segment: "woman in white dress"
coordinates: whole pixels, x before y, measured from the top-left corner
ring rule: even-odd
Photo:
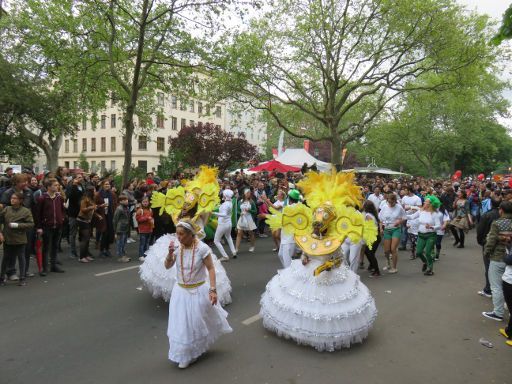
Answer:
[[[254,230],[257,228],[254,222],[253,217],[257,212],[255,203],[252,198],[252,193],[249,189],[245,189],[244,194],[239,206],[240,212],[240,216],[237,225],[237,230],[238,230],[236,242],[236,251],[238,254],[244,231],[245,232],[248,232],[250,240],[251,245],[248,252],[254,252],[255,248],[255,237]]]
[[[213,212],[214,215],[218,216],[218,225],[215,234],[214,243],[218,249],[222,256],[219,261],[229,261],[229,257],[226,252],[221,242],[223,236],[226,240],[234,258],[237,254],[231,235],[232,225],[232,198],[234,194],[232,190],[227,189],[223,191],[223,198],[224,202],[220,205],[218,212]]]
[[[285,204],[286,193],[281,189],[277,191],[275,203],[270,202],[272,201],[267,197],[265,197],[264,201],[267,206],[274,209],[279,212],[282,210]],[[275,246],[273,249],[274,252],[279,251],[280,247],[281,237],[281,230],[277,229],[272,231],[272,236]]]
[[[206,167],[201,167],[201,171],[196,178],[187,184],[185,188],[179,187],[168,190],[166,195],[157,192],[152,195],[152,207],[164,210],[170,214],[175,223],[185,218],[191,219],[196,231],[196,237],[201,240],[205,237],[204,230],[204,225],[207,221],[208,216],[217,203],[219,189],[216,177],[216,171]],[[166,269],[163,264],[168,252],[169,245],[176,240],[175,234],[166,234],[158,239],[148,250],[144,261],[141,265],[139,271],[141,279],[154,298],[162,297],[166,302],[170,299],[177,273],[175,268]],[[218,296],[220,304],[224,306],[231,303],[231,284],[223,265],[212,252],[212,258],[216,271]]]
[[[360,189],[352,185],[353,175],[337,173],[330,175],[309,173],[304,181],[299,184],[310,207],[300,203],[284,207],[282,214],[274,213],[267,221],[271,228],[282,228],[284,233],[293,233],[298,246],[303,250],[302,260],[293,260],[288,268],[282,269],[268,283],[261,300],[261,313],[264,327],[283,337],[294,339],[297,343],[311,346],[320,351],[332,351],[361,342],[366,338],[377,314],[374,300],[369,290],[360,280],[359,276],[352,272],[342,261],[341,245],[348,235],[354,243],[363,239],[370,248],[377,237],[377,229],[372,221],[367,221],[354,207],[361,203]]]
[[[177,222],[176,236],[179,244],[171,243],[163,266],[168,270],[174,266],[178,272],[177,277],[169,305],[169,317],[167,333],[170,345],[168,357],[173,362],[178,363],[179,368],[186,368],[205,352],[221,335],[232,331],[227,321],[227,313],[217,304],[216,275],[210,248],[205,244],[196,238],[194,226],[189,220]]]

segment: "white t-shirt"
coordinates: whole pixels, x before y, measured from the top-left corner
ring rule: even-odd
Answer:
[[[221,204],[219,208],[219,212],[214,212],[214,214],[218,216],[218,224],[221,225],[231,224],[232,214],[232,205],[233,207],[232,201],[226,201]]]
[[[381,203],[384,199],[384,195],[383,194],[379,194],[378,196],[373,193],[368,196],[367,200],[371,201],[374,205],[377,210],[381,209],[379,208]]]
[[[419,223],[418,232],[421,233],[434,233],[441,228],[441,222],[436,212],[421,211],[418,219]],[[426,226],[429,225],[429,228]]]
[[[195,284],[206,280],[206,268],[203,261],[206,257],[212,253],[210,247],[201,241],[196,239],[197,243],[194,258],[193,257],[193,248],[183,249],[183,275],[181,266],[182,268],[180,253],[181,255],[181,245],[178,241],[175,245],[176,247],[174,253],[176,256],[176,270],[178,283]],[[182,280],[184,276],[185,281]],[[192,257],[193,259],[193,265],[192,262]]]
[[[447,210],[444,214],[440,211],[436,211],[435,213],[441,223],[441,225],[445,224],[445,223],[450,221],[450,217]],[[437,235],[445,235],[445,229],[440,228],[440,229],[436,231]]]
[[[511,265],[507,265],[504,273],[502,276],[502,280],[509,284],[512,284],[512,267]]]
[[[420,197],[419,197],[416,195],[409,196],[407,195],[403,197],[402,196],[401,202],[404,209],[409,210],[409,206],[414,206],[421,207],[422,203]]]
[[[280,212],[281,212],[284,205],[285,205],[285,201],[281,201],[277,200],[273,203],[274,208],[276,209]]]
[[[407,214],[407,221],[408,233],[415,235],[418,235],[419,221],[419,217],[420,213],[419,210],[411,210],[409,214]]]
[[[402,220],[406,219],[406,214],[404,210],[401,205],[397,204],[393,207],[391,207],[387,204],[383,205],[379,214],[379,219],[383,224],[385,228],[397,228],[395,223],[398,219]]]

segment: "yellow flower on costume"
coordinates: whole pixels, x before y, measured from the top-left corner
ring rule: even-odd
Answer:
[[[171,216],[173,216],[177,213],[181,212],[185,202],[185,190],[181,187],[176,187],[178,188],[169,189],[165,195],[159,192],[153,192],[151,198],[151,208],[160,208],[159,214],[161,215],[164,210]]]
[[[303,235],[311,233],[312,229],[311,225],[312,221],[312,213],[311,209],[303,204],[299,203],[293,205],[285,206],[281,212],[278,211],[271,207],[269,207],[270,211],[272,214],[266,221],[272,230],[282,228],[285,233],[296,235]]]
[[[209,212],[213,211],[220,202],[218,184],[217,186],[212,184],[208,184],[203,186],[199,195],[197,214],[204,212]]]

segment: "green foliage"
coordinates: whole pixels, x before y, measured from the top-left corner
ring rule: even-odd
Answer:
[[[186,157],[185,153],[181,151],[169,148],[167,156],[160,155],[160,162],[157,173],[160,178],[165,179],[172,177],[177,171],[183,170],[184,166]]]
[[[90,166],[88,161],[84,152],[83,152],[81,153],[80,154],[78,164],[80,168],[86,172],[89,172]]]
[[[503,18],[502,24],[499,29],[497,34],[490,41],[495,45],[500,45],[502,41],[507,40],[512,38],[512,3],[505,12]]]

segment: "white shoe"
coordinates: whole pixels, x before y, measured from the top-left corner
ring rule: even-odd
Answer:
[[[145,257],[141,256],[140,258],[139,256],[139,261],[143,262],[144,260],[145,262]]]
[[[261,238],[268,238],[268,235],[264,234],[259,234],[258,237]]]
[[[221,257],[219,260],[219,261],[224,262],[225,262],[229,261],[229,257]]]
[[[132,238],[128,238],[127,241],[127,243],[131,244],[129,243],[135,243],[136,241],[136,240]]]
[[[255,247],[250,247],[248,251],[252,253],[255,251]]]

